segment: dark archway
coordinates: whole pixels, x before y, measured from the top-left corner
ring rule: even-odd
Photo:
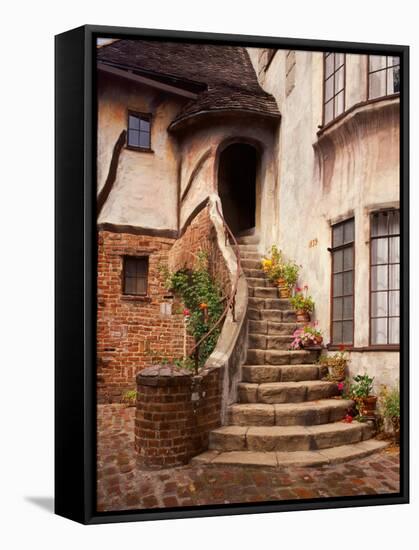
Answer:
[[[233,143],[224,149],[220,154],[218,168],[218,191],[222,204],[224,216],[227,223],[235,235],[246,234],[251,234],[255,227],[256,215],[256,182],[258,158],[258,152],[253,146],[243,143]]]

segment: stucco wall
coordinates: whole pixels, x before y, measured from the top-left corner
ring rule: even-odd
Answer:
[[[279,170],[279,190],[274,199],[279,211],[272,240],[266,238],[266,231],[262,231],[261,249],[267,249],[273,242],[277,243],[287,256],[302,265],[300,282],[308,284],[316,304],[315,316],[324,332],[326,343],[330,341],[330,282],[331,258],[327,248],[331,246],[331,224],[349,217],[355,216],[355,347],[369,346],[369,216],[371,211],[385,207],[399,207],[399,113],[398,100],[382,101],[357,109],[319,136],[318,132],[322,124],[323,64],[322,53],[295,52],[295,85],[287,95],[286,62],[286,50],[278,50],[266,71],[260,66],[264,53],[251,48],[251,57],[263,88],[276,97],[282,117],[276,160]],[[366,368],[377,376],[377,382],[398,380],[398,352],[352,353],[351,369],[355,372]],[[346,110],[366,100],[367,57],[358,55],[346,55]],[[262,209],[262,224],[266,223]]]
[[[161,229],[177,229],[178,159],[176,141],[165,131],[185,100],[119,77],[98,71],[98,152],[97,156],[98,192],[102,189],[106,179],[114,145],[122,130],[127,128],[127,110],[152,114],[151,137],[151,152],[134,151],[123,147],[119,160],[116,179],[112,190],[101,212],[99,223],[103,222]]]

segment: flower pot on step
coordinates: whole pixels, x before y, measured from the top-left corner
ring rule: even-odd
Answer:
[[[342,363],[339,363],[328,365],[328,377],[330,381],[336,382],[340,382],[345,380],[346,376],[346,362]]]
[[[296,313],[296,318],[297,322],[302,322],[306,323],[310,322],[310,313],[304,310],[297,310]]]
[[[291,297],[291,293],[290,289],[285,280],[286,279],[278,278],[276,282],[278,289],[280,298],[289,298]]]
[[[359,412],[361,416],[370,417],[375,417],[376,412],[377,398],[376,396],[367,396],[369,397],[358,398],[357,400],[358,404]]]

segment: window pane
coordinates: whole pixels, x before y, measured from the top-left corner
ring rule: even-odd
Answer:
[[[139,130],[140,128],[140,121],[139,117],[131,115],[129,115],[129,129],[135,129]]]
[[[343,299],[341,298],[334,298],[333,301],[333,320],[342,320],[343,316]]]
[[[140,147],[148,148],[150,144],[149,135],[149,134],[144,132],[140,132],[140,142],[139,140]]]
[[[326,54],[325,63],[325,76],[326,78],[331,75],[334,71],[334,54]]]
[[[344,109],[344,93],[342,90],[335,98],[335,117],[336,117],[343,113]]]
[[[353,322],[351,321],[345,321],[343,322],[342,333],[342,342],[346,344],[348,344],[352,343],[353,339]]]
[[[387,94],[391,94],[400,92],[400,67],[394,67],[387,70]]]
[[[344,89],[344,67],[342,66],[335,74],[335,93],[337,93]]]
[[[388,269],[387,264],[383,266],[373,266],[371,269],[371,286],[372,290],[387,290],[388,286]]]
[[[399,316],[400,314],[400,305],[399,301],[400,297],[399,298],[400,292],[398,291],[390,291],[389,294],[389,315],[392,316]]]
[[[337,275],[333,275],[333,295],[336,296],[341,296],[343,293],[343,274],[335,274]]]
[[[397,290],[400,289],[400,267],[399,263],[394,265],[390,265],[389,268],[389,278],[390,276],[389,285],[389,289]]]
[[[399,263],[400,261],[400,238],[398,237],[392,237],[391,236],[389,245],[390,251],[390,263]]]
[[[372,264],[388,264],[388,238],[379,238],[377,239],[373,239],[371,243],[371,254],[372,254],[371,258]]]
[[[334,322],[333,325],[333,343],[341,343],[342,341],[342,322]]]
[[[353,271],[348,271],[343,274],[343,294],[346,295],[352,295],[353,293]]]
[[[383,236],[388,234],[388,221],[389,217],[387,212],[382,212],[373,215],[372,220],[372,236]]]
[[[147,287],[146,286],[146,279],[144,278],[137,278],[136,281],[136,293],[139,294],[146,294]]]
[[[125,261],[125,272],[127,276],[135,277],[136,273],[136,260],[133,258],[126,258]]]
[[[333,272],[335,273],[344,271],[343,270],[343,250],[340,250],[333,253]]]
[[[332,100],[325,104],[325,121],[324,119],[325,125],[333,119],[333,100]]]
[[[326,102],[331,99],[334,94],[334,81],[333,76],[332,76],[328,78],[325,83],[325,102]]]
[[[135,294],[136,292],[136,279],[132,277],[126,277],[125,279],[125,283],[124,292],[128,294]]]
[[[397,56],[389,56],[387,66],[400,65],[400,58]]]
[[[350,297],[345,297],[343,300],[343,319],[353,319],[353,298],[352,296]]]
[[[342,53],[335,53],[335,70],[339,68],[344,62],[344,54]]]
[[[150,121],[142,118],[140,121],[140,130],[148,133],[150,130]]]
[[[139,132],[135,130],[129,130],[128,135],[128,145],[139,147]]]
[[[387,318],[380,319],[371,319],[371,336],[372,344],[387,344]]]
[[[369,72],[370,72],[385,68],[387,64],[387,60],[386,56],[378,55],[370,55],[369,58]]]
[[[348,248],[344,249],[343,254],[344,252],[344,257],[343,266],[344,270],[351,270],[353,267],[353,247]]]
[[[399,329],[399,318],[390,318],[389,321],[389,339],[388,343],[391,344],[399,344],[400,342]]]
[[[344,243],[346,244],[353,241],[354,239],[354,220],[352,219],[353,220],[349,220],[343,224],[344,230]]]
[[[388,299],[388,292],[375,292],[371,294],[371,317],[387,317],[388,313],[387,307]]]
[[[335,247],[339,246],[343,244],[343,224],[335,225],[332,229],[332,246]]]
[[[389,234],[394,235],[399,235],[400,233],[400,212],[398,211],[391,211],[393,212],[389,212],[388,216],[389,220]]]
[[[384,96],[386,95],[386,69],[369,75],[369,98],[372,99]]]

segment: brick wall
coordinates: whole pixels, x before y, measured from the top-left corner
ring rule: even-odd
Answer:
[[[98,267],[97,358],[97,395],[99,403],[119,401],[124,392],[129,389],[135,389],[135,377],[138,371],[163,358],[171,359],[181,357],[183,352],[183,317],[181,313],[163,317],[160,312],[160,304],[169,293],[165,288],[163,279],[158,270],[160,263],[167,264],[169,251],[173,244],[174,239],[100,231],[98,239]],[[138,297],[124,296],[122,292],[122,279],[123,259],[124,255],[149,256],[148,297]],[[173,303],[173,311],[180,310],[180,304]],[[157,356],[152,356],[151,351]]]
[[[229,273],[223,257],[218,247],[215,229],[210,219],[208,207],[204,207],[196,216],[187,227],[180,238],[175,242],[169,254],[169,262],[170,268],[174,271],[185,267],[192,268],[195,262],[197,252],[202,249],[208,254],[209,262],[209,267],[212,277],[220,283],[223,289],[223,294],[229,294],[231,287]]]
[[[193,376],[185,370],[180,371],[170,366],[154,366],[139,373],[137,377],[137,387],[138,393],[135,426],[135,445],[140,466],[148,468],[161,468],[185,464],[194,456],[202,452],[208,448],[209,431],[220,426],[221,394],[221,369],[206,370],[199,376]]]
[[[208,208],[204,207],[187,227],[179,239],[175,239],[115,232],[104,230],[98,232],[98,276],[97,349],[97,397],[99,403],[120,401],[123,394],[128,390],[135,389],[135,376],[142,369],[163,360],[170,361],[183,356],[183,321],[182,304],[174,300],[172,306],[172,315],[166,317],[160,313],[160,303],[170,301],[164,297],[170,294],[164,286],[163,278],[158,269],[160,265],[169,265],[173,271],[185,267],[193,267],[197,252],[202,249],[208,252],[210,270],[213,277],[220,282],[225,296],[229,294],[231,288],[228,270],[217,244],[216,233],[209,216]],[[123,256],[149,256],[148,291],[146,297],[123,296]],[[193,347],[193,339],[188,337],[188,350]]]

